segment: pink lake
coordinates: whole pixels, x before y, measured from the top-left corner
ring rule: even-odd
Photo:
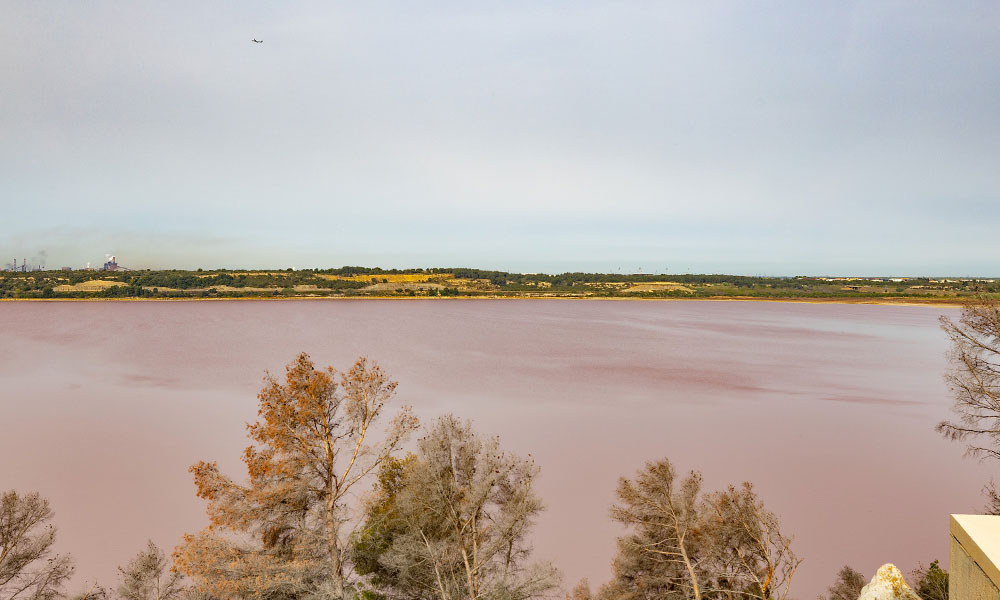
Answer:
[[[948,342],[936,323],[941,314],[957,317],[958,309],[936,307],[691,301],[444,300],[362,301],[106,302],[0,302],[0,489],[38,490],[55,509],[60,550],[73,553],[79,569],[74,588],[92,579],[114,586],[116,571],[151,538],[165,550],[205,524],[203,502],[196,498],[187,467],[198,460],[215,460],[230,474],[243,475],[239,456],[246,443],[244,423],[256,417],[256,397],[265,369],[278,373],[301,350],[319,363],[345,369],[361,354],[377,360],[400,383],[398,400],[412,405],[424,423],[447,412],[471,419],[480,432],[499,435],[505,448],[533,456],[542,470],[538,491],[549,507],[534,529],[535,557],[551,559],[562,569],[567,589],[583,576],[596,585],[608,579],[619,529],[607,516],[618,476],[632,474],[648,460],[669,457],[680,470],[701,470],[708,490],[749,479],[794,540],[793,548],[806,559],[792,585],[795,598],[814,598],[825,590],[841,566],[848,563],[870,577],[879,565],[892,561],[907,572],[921,562],[948,558],[948,513],[976,512],[984,502],[979,492],[991,475],[990,465],[963,458],[963,447],[937,436],[933,425],[950,416],[951,401],[942,379]]]

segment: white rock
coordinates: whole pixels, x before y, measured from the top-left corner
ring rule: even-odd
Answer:
[[[858,600],[920,600],[916,593],[911,589],[905,581],[902,574],[894,564],[886,564],[879,568],[872,580],[863,588]]]

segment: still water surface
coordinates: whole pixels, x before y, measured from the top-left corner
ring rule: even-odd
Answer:
[[[535,556],[556,561],[569,587],[582,576],[597,584],[607,579],[619,529],[606,517],[618,476],[635,472],[646,461],[668,456],[680,470],[702,470],[708,490],[750,479],[806,560],[795,579],[794,596],[812,599],[827,587],[842,564],[851,564],[869,577],[881,563],[893,561],[905,570],[935,559],[948,560],[948,513],[975,511],[983,502],[978,492],[990,475],[990,467],[962,457],[962,448],[935,435],[933,425],[949,415],[950,400],[942,380],[947,343],[936,322],[940,314],[957,315],[956,309],[906,306],[822,305],[755,302],[526,301],[368,301],[319,301],[0,303],[0,489],[38,490],[53,502],[61,547],[77,556],[78,579],[113,583],[116,565],[125,563],[150,538],[166,549],[205,524],[203,503],[197,499],[186,467],[200,459],[217,460],[224,472],[241,475],[240,451],[246,444],[244,423],[256,417],[256,397],[265,369],[277,373],[300,351],[309,352],[317,363],[346,369],[361,354],[378,360],[400,383],[398,400],[411,404],[424,423],[447,412],[472,419],[481,432],[500,435],[505,448],[533,456],[542,469],[538,490],[549,507],[535,528]]]

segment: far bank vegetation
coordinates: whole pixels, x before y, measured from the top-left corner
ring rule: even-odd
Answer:
[[[596,273],[528,274],[468,268],[390,269],[360,267],[344,267],[331,269],[239,270],[118,270],[0,271],[0,298],[17,299],[46,298],[164,298],[408,297],[667,298],[740,298],[826,300],[894,299],[911,302],[942,302],[987,294],[1000,295],[1000,281],[991,279],[925,278],[769,277],[691,274],[618,274]]]

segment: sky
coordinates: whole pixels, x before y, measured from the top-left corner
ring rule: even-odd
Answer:
[[[308,268],[359,265],[390,267],[470,266],[525,272],[598,271],[743,274],[1000,275],[1000,50],[1000,4],[993,2],[593,2],[589,1],[259,2],[1,0],[0,10],[0,266],[15,258],[77,268],[115,254],[120,265],[135,268]]]

